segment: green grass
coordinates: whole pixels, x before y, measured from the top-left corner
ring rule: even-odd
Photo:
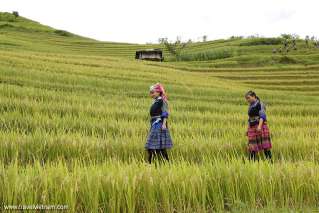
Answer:
[[[195,54],[220,48],[234,50],[234,57],[202,61],[181,61],[157,63],[133,60],[135,50],[157,46],[105,42],[101,42],[53,29],[20,17],[14,21],[0,21],[0,179],[2,183],[0,198],[1,204],[67,204],[70,212],[210,212],[215,211],[248,212],[289,212],[293,211],[308,212],[318,210],[319,196],[319,151],[319,104],[319,65],[316,60],[319,50],[303,48],[302,41],[298,41],[299,49],[295,52],[289,53],[287,57],[295,59],[296,63],[281,63],[280,59],[286,56],[272,54],[272,45],[243,46],[244,39],[221,40],[190,44],[184,54]],[[147,165],[144,160],[144,145],[149,126],[148,111],[152,100],[148,96],[149,85],[161,81],[168,91],[171,110],[169,123],[175,146],[169,154],[172,160],[170,164]],[[246,116],[247,106],[242,95],[249,89],[254,89],[266,103],[273,142],[274,165],[265,162],[253,163],[246,161]]]
[[[229,58],[233,56],[233,51],[230,49],[215,49],[217,50],[204,51],[196,53],[184,53],[177,57],[176,60],[179,61],[205,61],[221,59]]]

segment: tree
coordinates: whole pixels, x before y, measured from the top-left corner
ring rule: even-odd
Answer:
[[[312,36],[311,39],[311,43],[315,48],[317,45],[317,41],[315,36]]]
[[[309,48],[309,39],[310,41],[308,34],[305,38],[306,47]]]
[[[283,51],[287,53],[289,52],[289,46],[290,40],[288,39],[284,39],[283,42]]]
[[[177,59],[178,59],[181,54],[181,53],[185,47],[189,44],[188,42],[184,43],[182,42],[180,37],[177,37],[176,41],[174,42],[168,42],[168,40],[165,40],[163,43],[167,51]]]
[[[292,48],[293,50],[297,50],[296,39],[294,36],[292,39]]]
[[[293,38],[293,35],[289,34],[281,34],[281,37],[284,39],[289,40]]]
[[[229,39],[233,40],[238,39],[243,39],[243,36],[231,36]]]
[[[19,15],[18,11],[13,11],[12,13],[15,17],[15,18],[19,17]]]
[[[207,35],[204,35],[202,39],[203,39],[203,42],[206,42],[207,40]]]
[[[260,38],[259,34],[254,34],[256,35],[250,35],[246,37],[250,39]]]
[[[164,37],[166,38],[159,38],[158,40],[159,44],[165,44],[163,43],[167,42],[168,38]]]

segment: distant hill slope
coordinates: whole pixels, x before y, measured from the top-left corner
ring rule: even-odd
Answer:
[[[242,84],[258,88],[294,91],[315,95],[319,93],[319,49],[312,46],[307,48],[304,40],[297,40],[297,50],[291,50],[288,54],[278,53],[273,53],[273,49],[278,49],[283,46],[279,38],[232,38],[234,39],[219,40],[204,42],[191,43],[183,50],[181,61],[177,61],[166,51],[164,51],[165,63],[143,62],[146,66],[153,66],[191,72],[205,72],[207,76],[216,77],[222,79],[227,79]],[[127,60],[134,60],[136,50],[150,48],[165,48],[160,45],[144,45],[124,43],[108,42],[103,42],[73,34],[69,32],[52,28],[22,17],[15,18],[11,13],[0,13],[0,51],[10,51],[16,54],[29,52],[39,54],[62,54],[73,59],[77,55],[88,57],[118,57]]]
[[[205,69],[223,67],[254,67],[280,65],[292,65],[296,64],[307,65],[319,64],[319,48],[306,48],[304,40],[298,40],[297,43],[298,50],[292,50],[286,55],[278,53],[274,54],[273,49],[278,49],[282,46],[281,41],[276,38],[251,38],[247,39],[235,38],[234,39],[220,40],[192,43],[187,46],[183,52],[182,61],[187,61],[186,67]],[[154,48],[160,48],[164,49],[166,59],[170,61],[174,61],[171,55],[165,50],[164,46],[158,44],[150,45],[144,45],[124,43],[108,42],[102,42],[76,35],[63,30],[58,30],[31,20],[21,17],[15,18],[11,13],[0,13],[0,49],[9,49],[11,48],[25,50],[33,50],[49,52],[69,52],[73,54],[91,54],[105,56],[119,56],[134,59],[135,51],[139,49]],[[185,63],[177,63],[181,67],[185,67]],[[197,62],[188,63],[188,61],[195,61]]]
[[[54,53],[55,52],[68,52],[74,54],[89,54],[109,56],[121,56],[134,58],[136,49],[149,48],[149,45],[143,45],[108,42],[102,42],[76,35],[66,31],[52,28],[22,17],[15,18],[11,13],[0,13],[0,49],[6,49],[38,51],[42,51]]]

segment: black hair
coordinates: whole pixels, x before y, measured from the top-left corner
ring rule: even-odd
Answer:
[[[251,90],[249,91],[245,94],[245,97],[249,96],[254,97],[258,100],[260,100],[260,99],[256,94],[254,91]]]

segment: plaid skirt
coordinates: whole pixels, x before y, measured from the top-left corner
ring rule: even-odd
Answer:
[[[253,126],[248,127],[247,135],[248,137],[248,150],[251,152],[258,152],[263,150],[267,150],[272,148],[271,140],[270,136],[270,132],[268,127],[266,123],[265,122],[262,126],[261,131],[257,131],[258,124]]]
[[[168,129],[164,129],[164,130],[161,128],[162,124],[162,122],[161,122],[156,125],[151,126],[151,128],[145,146],[146,149],[150,149],[154,150],[159,149],[168,149],[172,147],[173,145],[169,130]]]

